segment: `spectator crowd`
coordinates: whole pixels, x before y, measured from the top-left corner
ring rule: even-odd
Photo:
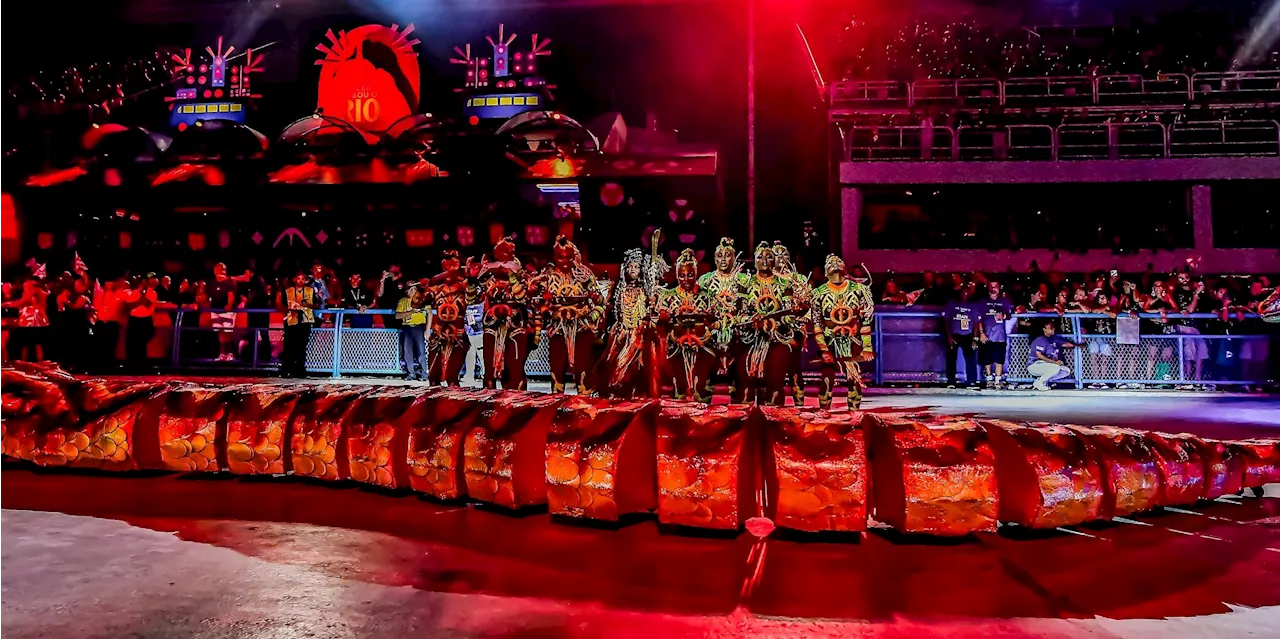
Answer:
[[[1259,3],[1251,0],[1228,8],[1219,3],[1209,8],[1189,7],[1165,11],[1157,15],[1118,20],[1106,27],[1057,27],[1028,24],[1023,21],[964,18],[915,19],[896,24],[858,16],[845,25],[839,37],[843,78],[851,80],[915,80],[945,78],[1055,76],[1079,76],[1133,73],[1153,77],[1160,73],[1189,73],[1275,65],[1276,52],[1241,49],[1241,35],[1247,33]]]
[[[30,273],[3,283],[3,313],[7,336],[5,354],[7,360],[55,360],[72,370],[106,372],[152,370],[158,354],[148,348],[160,327],[180,322],[183,329],[210,329],[196,332],[183,344],[214,363],[248,364],[257,348],[259,362],[299,355],[284,352],[280,332],[293,325],[288,290],[296,284],[307,288],[316,308],[340,307],[358,312],[348,314],[346,322],[351,328],[398,327],[396,315],[364,313],[372,308],[394,311],[407,290],[417,282],[407,279],[395,264],[373,280],[353,271],[344,278],[324,264],[316,263],[306,272],[287,278],[246,269],[234,274],[220,262],[204,275],[121,274],[113,277],[95,277],[77,255],[72,269],[49,277],[46,265],[28,262]],[[300,362],[282,361],[296,372]],[[242,313],[246,310],[267,310],[275,313]]]
[[[1211,339],[1202,336],[1245,336],[1272,332],[1256,315],[1275,289],[1269,276],[1197,276],[1188,271],[1160,274],[1150,267],[1140,274],[1122,274],[1118,270],[1072,275],[1056,271],[1043,272],[1034,264],[1025,272],[950,274],[924,273],[914,278],[888,277],[877,297],[882,305],[918,306],[943,309],[943,323],[948,345],[947,376],[950,385],[958,384],[957,355],[964,351],[966,384],[978,386],[978,365],[984,369],[982,378],[991,386],[1000,386],[1008,333],[1023,333],[1034,339],[1044,336],[1057,347],[1078,345],[1087,349],[1086,366],[1096,376],[1119,380],[1118,387],[1140,387],[1138,380],[1180,381],[1186,389],[1217,380],[1265,380],[1270,376],[1269,339]],[[1162,339],[1133,345],[1139,352],[1121,357],[1119,339],[1088,340],[1087,335],[1117,335],[1121,322],[1136,321],[1141,335],[1187,336],[1179,353],[1178,339]],[[1073,315],[1086,314],[1080,321],[1081,343],[1068,345],[1065,335],[1077,333]],[[1015,318],[1014,313],[1042,313],[1050,316]],[[1034,344],[1028,358],[1029,366],[1037,366]]]

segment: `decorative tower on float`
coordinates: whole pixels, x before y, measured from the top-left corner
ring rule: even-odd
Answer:
[[[228,120],[244,125],[250,101],[261,96],[252,92],[251,75],[264,70],[259,66],[264,56],[255,53],[253,48],[248,48],[243,54],[235,55],[235,46],[224,47],[223,37],[217,39],[217,49],[206,47],[203,54],[194,60],[192,49],[187,48],[182,56],[175,53],[172,57],[176,88],[174,95],[165,98],[170,105],[170,125],[179,131],[205,120]]]
[[[516,44],[517,33],[506,34],[504,25],[500,23],[497,37],[485,36],[493,55],[473,57],[470,43],[453,49],[457,56],[449,61],[466,67],[465,85],[457,90],[465,95],[463,112],[468,123],[474,126],[484,121],[506,120],[526,111],[547,109],[550,98],[549,90],[556,88],[539,75],[539,58],[550,55],[550,40],[533,34],[526,49]]]

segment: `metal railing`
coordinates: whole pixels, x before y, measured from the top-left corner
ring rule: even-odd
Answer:
[[[832,109],[844,109],[929,106],[947,104],[968,107],[1012,106],[1025,107],[1070,106],[1130,106],[1177,105],[1202,101],[1249,104],[1280,102],[1280,70],[1205,72],[1189,75],[1182,73],[1164,73],[1151,78],[1136,74],[1113,74],[1094,76],[1052,76],[997,78],[926,79],[914,81],[864,80],[837,81],[830,85],[830,105]]]
[[[1248,156],[1253,157],[1280,157],[1280,124],[1272,120],[1228,120],[1209,122],[1188,122],[1166,125],[1156,122],[1111,122],[1061,125],[1054,127],[1044,124],[1024,124],[1001,126],[961,126],[955,129],[937,125],[857,125],[840,127],[846,161],[996,161],[1142,159]]]
[[[949,127],[935,126],[896,126],[874,127],[852,127],[845,136],[843,142],[846,158],[855,158],[861,160],[885,160],[922,161],[951,159],[956,151],[956,132]]]
[[[1073,373],[1067,381],[1079,388],[1087,384],[1197,384],[1221,386],[1267,383],[1273,365],[1268,357],[1275,335],[1222,335],[1185,332],[1142,334],[1137,344],[1121,344],[1114,333],[1088,332],[1086,321],[1110,318],[1100,314],[1023,313],[1012,317],[1059,321],[1061,335],[1084,346],[1067,351]],[[948,348],[942,311],[883,306],[876,310],[872,336],[876,357],[863,371],[878,385],[889,383],[942,383]],[[352,309],[320,310],[308,344],[307,370],[336,377],[355,374],[403,375],[398,328],[350,327],[347,321],[362,314]],[[182,326],[188,314],[211,311],[176,311],[171,364],[176,369],[275,370],[282,341],[283,328],[266,326],[236,327],[228,331],[238,348],[234,362],[217,361],[219,329],[208,326]],[[1006,353],[1006,378],[1014,382],[1032,382],[1026,371],[1030,342],[1038,333],[1009,332]],[[533,378],[549,376],[548,341],[544,339],[529,355],[525,372]],[[1219,319],[1215,314],[1168,315],[1169,322]],[[240,309],[234,313],[270,317],[274,309]],[[395,313],[389,310],[367,310],[363,315],[383,316]],[[1143,319],[1160,319],[1158,314],[1143,313]],[[961,357],[976,357],[975,351],[963,352]]]
[[[202,370],[227,369],[261,371],[273,371],[279,367],[279,356],[283,343],[283,326],[269,326],[276,309],[237,309],[229,312],[218,309],[175,310],[170,364],[175,369]],[[316,322],[311,331],[305,366],[311,373],[326,373],[335,378],[347,375],[404,375],[398,328],[352,326],[354,318],[395,315],[394,311],[386,309],[369,309],[363,312],[353,309],[331,308],[316,311]],[[212,325],[186,326],[186,319],[193,315],[198,317],[223,313],[265,319],[266,326],[237,326],[218,328]],[[526,374],[532,376],[549,375],[548,342],[544,340],[528,354]],[[222,335],[228,335],[232,352],[230,359],[219,359],[218,355],[224,350],[219,344]]]
[[[1121,344],[1115,332],[1099,333],[1086,331],[1086,321],[1112,319],[1109,315],[1078,313],[1022,313],[1013,315],[1014,319],[1056,320],[1064,330],[1058,334],[1082,346],[1065,351],[1072,374],[1062,382],[1081,388],[1088,384],[1195,385],[1232,386],[1267,384],[1273,374],[1270,350],[1277,337],[1265,334],[1205,334],[1197,332],[1141,334],[1137,344]],[[876,356],[871,373],[874,383],[943,383],[947,352],[943,313],[938,311],[901,309],[877,309],[873,337]],[[1006,345],[1005,376],[1009,382],[1028,383],[1034,381],[1027,371],[1031,340],[1038,335],[1038,325],[1034,334],[1010,332]],[[1199,313],[1187,315],[1173,314],[1166,319],[1172,324],[1187,320],[1219,320],[1217,314]],[[1140,313],[1142,319],[1160,320],[1160,314]],[[977,357],[976,351],[966,351],[960,357]]]
[[[1246,120],[1242,121],[1194,122],[1179,123],[1168,128],[1168,145],[1170,157],[1266,156],[1280,155],[1280,124],[1272,120]]]

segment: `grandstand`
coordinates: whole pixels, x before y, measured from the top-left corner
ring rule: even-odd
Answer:
[[[1266,193],[1280,193],[1280,68],[1275,53],[1241,48],[1241,22],[1227,15],[1190,10],[1164,14],[1153,20],[1098,26],[1047,27],[1034,24],[917,18],[896,26],[854,21],[840,37],[842,79],[827,87],[831,148],[841,203],[840,234],[844,255],[877,271],[1020,269],[1032,263],[1081,273],[1105,266],[1138,271],[1153,262],[1158,269],[1174,269],[1192,260],[1207,271],[1280,271],[1280,212]]]

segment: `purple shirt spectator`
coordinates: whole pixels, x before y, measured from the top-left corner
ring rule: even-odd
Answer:
[[[951,335],[974,335],[976,323],[981,321],[981,304],[973,302],[952,302],[947,305],[945,312],[945,318],[948,324],[948,329]]]
[[[985,300],[985,314],[982,318],[983,329],[988,340],[994,342],[1007,342],[1007,335],[1004,321],[1013,313],[1013,306],[1007,297],[1002,296],[994,300],[989,299]],[[1001,319],[996,319],[998,314],[1002,315]]]
[[[1056,335],[1051,337],[1047,336],[1041,336],[1032,341],[1028,357],[1028,366],[1040,360],[1037,356],[1038,353],[1051,360],[1061,360],[1061,348],[1063,344],[1070,341],[1064,337]]]

